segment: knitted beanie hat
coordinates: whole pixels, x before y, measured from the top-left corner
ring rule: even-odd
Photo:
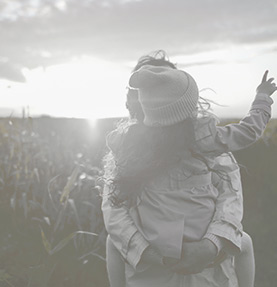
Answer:
[[[145,115],[144,124],[148,126],[169,126],[180,122],[191,116],[196,109],[199,96],[199,93],[197,85],[194,79],[186,72],[179,70],[161,66],[151,66],[147,65],[132,74],[129,80],[129,86],[139,90],[139,100],[142,106],[143,111]]]

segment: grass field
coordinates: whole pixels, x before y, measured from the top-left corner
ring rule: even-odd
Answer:
[[[99,183],[98,178],[101,174],[101,159],[105,152],[105,134],[115,126],[115,119],[100,120],[93,126],[87,120],[46,118],[0,119],[0,224],[1,228],[0,239],[0,286],[33,287],[57,286],[102,287],[108,286],[105,268],[105,232],[100,208]],[[245,213],[243,223],[245,230],[253,237],[256,259],[256,286],[273,287],[277,279],[277,257],[276,246],[277,230],[276,226],[277,218],[277,168],[277,120],[272,120],[268,126],[263,138],[251,147],[235,154],[238,161],[248,169],[242,168]]]

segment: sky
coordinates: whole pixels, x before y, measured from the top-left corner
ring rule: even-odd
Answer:
[[[177,63],[177,67],[190,73],[196,80],[201,91],[201,95],[221,104],[212,106],[219,117],[240,117],[247,113],[256,90],[265,70],[269,69],[269,75],[277,79],[277,0],[271,0],[66,0],[0,0],[0,116],[22,115],[23,110],[31,116],[46,115],[62,117],[96,118],[126,116],[125,102],[126,88],[131,70],[139,57],[155,50],[162,49],[166,51],[171,61]],[[277,104],[273,103],[273,116],[277,118]]]

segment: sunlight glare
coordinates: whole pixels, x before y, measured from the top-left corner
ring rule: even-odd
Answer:
[[[40,113],[49,114],[60,117],[98,118],[113,117],[119,116],[124,113],[125,107],[126,79],[128,79],[129,71],[123,69],[118,65],[105,61],[93,58],[83,57],[84,58],[74,60],[68,63],[49,67],[45,69],[37,69],[33,71],[28,71],[25,73],[28,82],[30,102],[32,102],[31,112],[35,114]]]

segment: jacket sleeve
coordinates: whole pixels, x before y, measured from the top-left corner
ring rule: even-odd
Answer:
[[[129,211],[125,206],[117,207],[111,206],[109,200],[104,195],[102,203],[102,209],[104,220],[105,227],[110,236],[112,242],[122,256],[129,264],[135,268],[139,262],[143,253],[149,245],[149,244],[139,232],[132,218],[129,213]]]
[[[241,237],[243,232],[242,227],[241,221],[243,216],[243,201],[241,180],[239,167],[234,158],[232,154],[228,153],[216,158],[216,164],[225,170],[228,174],[229,180],[220,179],[219,176],[214,173],[213,176],[213,183],[217,188],[219,193],[216,204],[216,208],[214,216],[207,230],[207,234],[212,234],[221,238],[226,239],[229,246],[235,252],[241,249]]]
[[[265,94],[257,94],[248,114],[238,123],[229,124],[224,126],[217,126],[215,119],[204,119],[196,124],[195,135],[197,148],[202,152],[214,155],[219,155],[225,152],[241,150],[256,142],[262,135],[271,116],[271,106],[273,102],[272,98]]]
[[[120,253],[123,258],[132,266],[136,268],[140,260],[142,255],[146,249],[150,250],[149,244],[138,230],[127,208],[123,206],[118,207],[114,206],[111,206],[109,199],[108,201],[109,188],[106,184],[103,191],[102,210],[105,227],[108,233],[113,244],[117,249]],[[118,148],[121,144],[124,136],[124,131],[115,130],[108,134],[106,140],[106,144],[109,149],[114,153],[118,153]]]

